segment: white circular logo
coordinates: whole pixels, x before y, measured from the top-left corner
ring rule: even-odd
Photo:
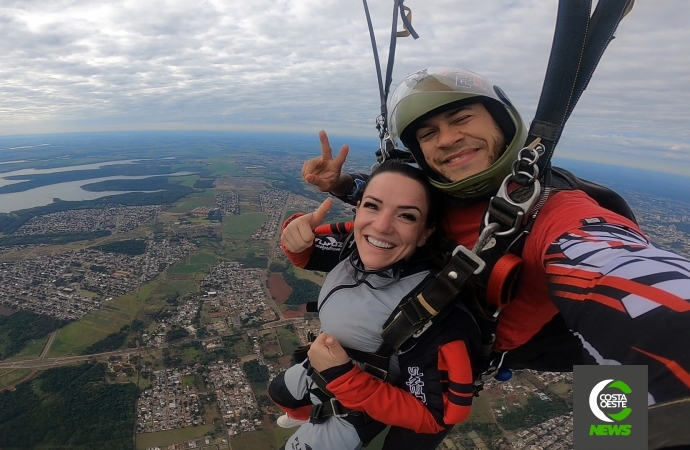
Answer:
[[[599,408],[597,404],[597,399],[601,391],[610,383],[614,381],[613,379],[608,379],[602,381],[595,385],[590,394],[589,399],[589,405],[592,412],[599,420],[606,422],[613,422],[613,420],[606,416]]]

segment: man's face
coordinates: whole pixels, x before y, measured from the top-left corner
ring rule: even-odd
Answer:
[[[501,130],[483,104],[476,103],[438,114],[424,121],[416,131],[415,135],[428,165],[435,171],[451,181],[459,181],[481,172],[489,167],[498,159],[505,149],[505,139]]]

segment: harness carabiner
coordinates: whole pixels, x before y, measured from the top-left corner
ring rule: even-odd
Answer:
[[[539,139],[535,139],[530,145],[523,148],[518,154],[518,159],[513,163],[511,174],[505,177],[495,196],[491,198],[489,205],[484,217],[484,229],[495,223],[501,224],[509,228],[503,231],[493,231],[493,236],[509,236],[519,231],[526,222],[530,212],[537,203],[542,193],[542,187],[539,177],[540,172],[538,164],[540,157],[543,152],[543,147]],[[526,189],[531,189],[529,196],[523,201],[512,200],[507,186],[512,183],[517,183],[523,186],[520,190],[520,195],[525,195]],[[498,222],[491,222],[492,216]],[[531,173],[527,170],[531,169]]]

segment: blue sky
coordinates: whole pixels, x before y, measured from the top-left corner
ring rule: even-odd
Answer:
[[[132,1],[128,0],[2,0],[0,10],[0,135],[95,131],[160,130],[264,130],[315,133],[322,128],[341,135],[376,136],[373,122],[379,111],[377,81],[361,1],[315,0],[208,0],[191,2],[167,0]],[[685,48],[690,40],[690,11],[685,0],[639,0],[622,24],[571,119],[558,152],[562,156],[690,175],[690,54]],[[422,67],[455,66],[481,73],[502,87],[529,122],[534,113],[548,58],[556,14],[557,0],[489,0],[478,3],[460,0],[407,0],[420,40],[399,40],[393,83]],[[386,59],[392,8],[391,0],[369,0],[382,59]]]

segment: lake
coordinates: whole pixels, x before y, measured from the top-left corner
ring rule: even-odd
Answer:
[[[92,200],[108,196],[133,192],[157,192],[155,191],[107,191],[93,192],[82,189],[83,185],[109,180],[141,179],[156,176],[170,177],[191,175],[191,172],[176,172],[170,174],[135,176],[112,176],[73,181],[53,184],[15,193],[0,194],[0,213],[7,213],[19,210],[48,205],[56,198],[66,201],[75,201]],[[135,164],[140,160],[118,160],[91,164],[71,166],[48,169],[24,169],[0,174],[0,187],[20,182],[23,180],[7,180],[5,177],[27,175],[55,173],[69,171],[96,169],[107,165],[124,164]]]

